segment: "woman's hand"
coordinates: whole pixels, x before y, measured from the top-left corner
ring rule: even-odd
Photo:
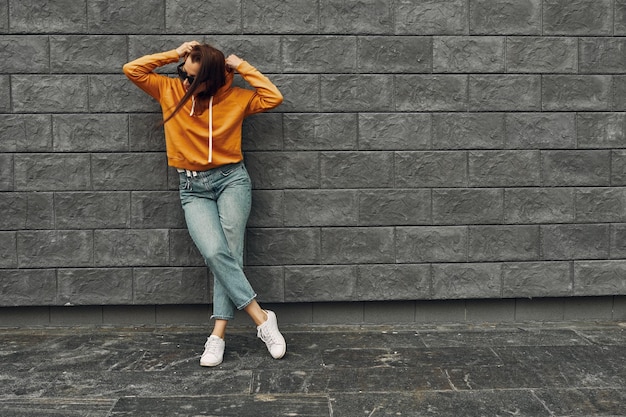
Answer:
[[[236,69],[243,61],[242,59],[237,56],[233,54],[230,54],[226,59],[226,64],[228,67],[232,69]]]
[[[182,44],[177,48],[176,49],[177,54],[178,53],[179,57],[183,57],[190,53],[194,46],[199,45],[200,45],[200,43],[196,41],[189,41],[191,42],[186,42]]]

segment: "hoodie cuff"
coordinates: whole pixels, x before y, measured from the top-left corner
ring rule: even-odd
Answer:
[[[178,62],[182,57],[179,56],[177,51],[175,50],[177,49],[173,49],[173,50],[165,52],[165,54],[168,59],[172,59],[173,62]]]
[[[246,73],[250,71],[250,69],[254,69],[254,67],[246,61],[244,60],[236,67],[237,72],[242,73]]]

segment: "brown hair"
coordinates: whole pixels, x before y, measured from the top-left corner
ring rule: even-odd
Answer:
[[[226,84],[226,67],[224,54],[219,50],[207,44],[195,45],[192,50],[184,59],[191,59],[191,62],[200,62],[200,69],[189,89],[182,98],[173,111],[162,123],[163,125],[172,118],[194,94],[199,87],[204,84],[205,90],[197,94],[197,99],[208,99],[216,94],[219,89]]]

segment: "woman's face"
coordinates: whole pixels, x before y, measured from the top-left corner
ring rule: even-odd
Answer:
[[[200,62],[192,62],[191,58],[187,57],[183,66],[182,69],[188,76],[192,77],[196,77],[200,70],[201,65]],[[191,85],[191,84],[186,77],[183,82],[184,91],[188,91]],[[197,92],[201,92],[204,88],[204,84],[198,87]]]

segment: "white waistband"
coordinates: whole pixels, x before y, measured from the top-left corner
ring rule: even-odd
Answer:
[[[187,170],[183,169],[177,168],[177,171],[180,173],[186,173],[187,177],[197,177],[198,175],[198,171]]]

